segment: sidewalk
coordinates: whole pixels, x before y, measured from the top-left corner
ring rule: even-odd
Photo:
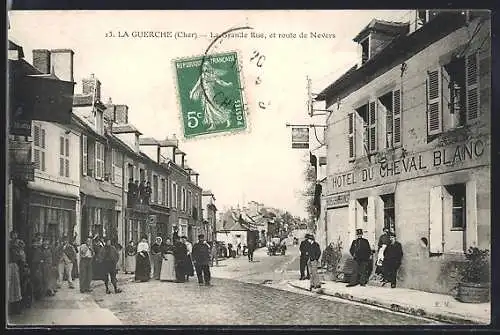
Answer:
[[[69,289],[66,281],[61,289],[59,289],[55,296],[47,297],[42,300],[34,302],[31,308],[24,309],[20,315],[16,315],[8,316],[8,326],[38,326],[61,325],[121,325],[122,323],[110,310],[101,308],[98,305],[94,300],[91,294],[84,294],[80,293],[78,279],[74,281],[75,289]],[[92,284],[94,288],[99,285]]]
[[[322,288],[319,293],[357,302],[380,307],[404,313],[428,318],[444,322],[459,324],[489,324],[491,321],[491,308],[490,303],[474,304],[462,303],[456,300],[452,296],[402,288],[396,288],[373,286],[364,286],[346,287],[346,283],[330,281],[322,281]],[[291,280],[288,284],[293,287],[308,290],[309,288],[309,280]]]

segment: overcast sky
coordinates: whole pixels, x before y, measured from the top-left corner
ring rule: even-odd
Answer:
[[[32,63],[32,49],[70,48],[75,52],[74,65],[75,93],[81,92],[81,80],[93,72],[102,84],[102,95],[105,102],[109,96],[115,104],[129,105],[129,119],[145,136],[160,139],[176,134],[178,138],[183,138],[172,63],[173,59],[203,54],[211,42],[210,33],[221,33],[233,27],[250,26],[255,33],[296,33],[296,38],[273,39],[269,38],[225,39],[215,51],[237,50],[242,59],[245,94],[249,111],[250,130],[246,133],[182,141],[180,146],[187,154],[187,163],[200,173],[200,183],[203,188],[213,190],[219,208],[253,200],[275,207],[289,210],[294,215],[305,216],[304,203],[299,194],[304,187],[303,172],[308,150],[291,149],[291,129],[285,127],[285,123],[322,123],[321,119],[311,120],[306,113],[306,75],[311,76],[314,92],[319,92],[359,60],[358,46],[351,40],[374,18],[395,21],[409,21],[413,18],[408,11],[355,11],[79,11],[63,12],[59,11],[11,12],[9,38],[23,47],[26,60]],[[133,38],[132,32],[147,31],[197,33],[198,38]],[[249,61],[254,52],[265,56],[261,69]],[[299,38],[300,33],[328,33],[330,38]],[[113,31],[115,35],[128,33],[129,37],[106,38],[108,31]],[[263,102],[266,109],[259,108],[258,102]],[[318,144],[313,140],[310,147],[316,148]],[[256,85],[257,77],[261,83]]]

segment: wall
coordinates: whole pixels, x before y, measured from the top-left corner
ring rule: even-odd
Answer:
[[[154,145],[140,145],[140,151],[147,155],[149,158],[155,162],[158,162],[158,146]]]

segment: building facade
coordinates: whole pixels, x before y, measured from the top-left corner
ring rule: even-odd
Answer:
[[[331,112],[328,118],[325,139],[327,146],[327,177],[322,186],[321,216],[318,221],[318,229],[328,242],[340,241],[346,253],[355,235],[355,229],[363,229],[365,236],[374,250],[384,227],[391,229],[403,246],[404,257],[398,276],[402,287],[449,294],[455,283],[449,274],[455,263],[462,261],[464,251],[471,246],[490,249],[490,202],[491,198],[490,177],[491,58],[490,45],[490,19],[487,13],[452,11],[416,11],[417,25],[396,23],[374,20],[353,40],[359,44],[363,55],[361,64],[351,69],[318,95],[317,100],[324,101]]]
[[[217,208],[215,204],[215,197],[211,190],[204,190],[202,193],[202,214],[203,219],[204,231],[205,236],[208,241],[216,240],[216,230],[217,212]]]

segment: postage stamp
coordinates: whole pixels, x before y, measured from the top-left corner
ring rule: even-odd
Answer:
[[[183,124],[184,137],[187,138],[216,133],[244,131],[247,126],[247,118],[244,106],[244,100],[241,77],[237,52],[224,52],[214,54],[178,59],[174,61],[177,84],[179,102]]]

